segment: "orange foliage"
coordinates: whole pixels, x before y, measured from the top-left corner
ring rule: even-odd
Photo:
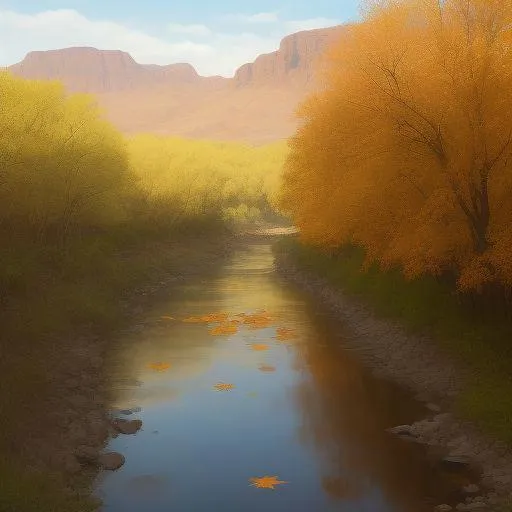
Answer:
[[[344,36],[325,58],[325,88],[309,98],[298,111],[303,123],[290,142],[290,155],[286,162],[280,207],[291,214],[305,242],[332,248],[352,242],[365,248],[369,262],[376,261],[385,267],[400,265],[407,277],[429,274],[438,275],[445,271],[456,272],[461,290],[477,290],[487,283],[512,284],[512,116],[512,62],[509,49],[512,41],[512,0],[403,0],[397,1],[373,0],[362,23],[348,27]]]

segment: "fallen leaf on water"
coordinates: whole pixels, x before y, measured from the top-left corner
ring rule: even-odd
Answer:
[[[250,345],[252,350],[257,351],[263,351],[268,350],[269,346],[266,344],[262,344],[254,343]]]
[[[281,327],[277,329],[276,328],[277,337],[276,335],[277,340],[281,341],[285,341],[289,340],[294,339],[297,337],[296,331],[292,329],[288,328]]]
[[[252,314],[247,314],[243,316],[243,323],[249,326],[250,329],[259,329],[269,327],[272,323],[272,319],[269,314],[265,311],[261,312]]]
[[[275,367],[274,366],[262,364],[262,365],[259,366],[259,370],[263,372],[273,372],[275,371]]]
[[[169,363],[157,362],[156,363],[152,363],[148,364],[148,367],[156,371],[165,371],[170,368],[171,365]]]
[[[182,322],[187,323],[202,323],[201,317],[187,317],[182,320]]]
[[[219,382],[213,386],[214,389],[218,391],[227,391],[231,390],[236,386],[233,384]]]
[[[183,322],[188,323],[209,323],[226,322],[229,317],[228,313],[221,312],[219,313],[211,313],[206,315],[198,316],[194,316],[188,317],[182,320]]]
[[[285,484],[290,482],[282,481],[278,480],[278,476],[266,476],[260,477],[254,477],[249,479],[252,486],[259,488],[265,488],[274,489],[276,485]]]
[[[233,323],[225,323],[227,324],[222,324],[216,327],[209,330],[209,334],[212,335],[225,335],[234,334],[238,332],[238,327]]]

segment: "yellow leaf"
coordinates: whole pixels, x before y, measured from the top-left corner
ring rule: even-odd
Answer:
[[[294,339],[297,337],[296,331],[292,329],[288,328],[281,327],[275,330],[277,334],[276,339],[280,341],[285,341],[289,340]]]
[[[251,485],[258,488],[265,488],[274,489],[276,485],[285,484],[290,482],[282,481],[278,480],[278,476],[266,476],[260,477],[256,477],[250,478]]]
[[[264,351],[268,350],[269,346],[266,344],[260,344],[254,343],[252,344],[251,345],[251,349],[255,351]]]
[[[156,363],[152,363],[148,364],[148,367],[156,371],[165,371],[169,369],[171,365],[168,363],[158,362],[154,362]]]
[[[218,391],[229,391],[233,389],[234,389],[235,386],[236,385],[227,383],[219,382],[213,386],[214,389]]]
[[[216,327],[209,330],[209,334],[212,335],[225,335],[234,334],[238,332],[238,328],[237,328],[236,324],[230,323],[225,323],[227,324],[222,324]]]

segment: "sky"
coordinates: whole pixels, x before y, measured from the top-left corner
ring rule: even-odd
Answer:
[[[180,62],[189,62],[203,75],[219,75],[230,77],[240,65],[254,60],[258,55],[276,50],[284,36],[298,31],[331,26],[359,19],[359,0],[127,0],[0,0],[0,67],[20,62],[29,51],[57,49],[73,46],[90,46],[100,49],[126,50],[140,64],[168,64]]]

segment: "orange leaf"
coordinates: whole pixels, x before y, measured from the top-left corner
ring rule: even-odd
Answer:
[[[265,488],[274,489],[276,485],[285,484],[290,482],[282,481],[278,480],[278,476],[269,476],[268,475],[261,477],[256,477],[250,478],[251,485],[258,488]]]
[[[214,389],[218,391],[228,391],[232,390],[235,386],[234,384],[219,382],[213,386]]]

